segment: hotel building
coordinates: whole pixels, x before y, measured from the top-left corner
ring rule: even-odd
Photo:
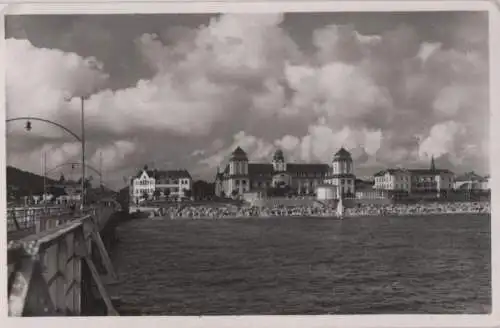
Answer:
[[[446,169],[438,169],[435,167],[434,158],[432,158],[430,168],[428,169],[389,169],[378,172],[374,176],[374,189],[383,190],[409,195],[408,194],[436,193],[439,195],[453,190],[454,184],[454,173]]]
[[[274,153],[271,163],[250,163],[245,151],[238,146],[231,155],[229,162],[221,173],[218,169],[215,179],[215,191],[217,196],[231,196],[242,195],[247,192],[262,190],[287,186],[299,195],[313,195],[318,187],[325,184],[338,186],[339,190],[345,194],[354,194],[355,183],[355,176],[353,172],[353,162],[349,152],[342,147],[333,157],[331,165],[322,163],[290,163],[286,162],[283,152],[279,149]]]
[[[176,198],[185,197],[188,192],[192,189],[192,179],[188,171],[184,170],[170,170],[164,171],[155,169],[150,170],[146,167],[131,180],[131,199],[136,203],[145,198],[144,196],[147,195],[148,199],[152,199],[155,195],[159,195],[161,197],[172,197]]]

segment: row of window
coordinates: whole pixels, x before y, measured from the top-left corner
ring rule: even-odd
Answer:
[[[385,176],[375,178],[375,182],[379,182],[380,183],[385,182],[389,182],[395,180],[400,180],[408,182],[410,181],[410,177],[408,176],[399,176],[397,177],[389,175],[383,175]]]
[[[401,190],[405,190],[409,189],[409,184],[404,183],[402,184],[394,184],[394,185],[390,183],[381,183],[383,184],[378,184],[377,183],[376,188],[387,189]]]
[[[375,182],[378,183],[397,181],[409,182],[410,181],[410,177],[406,176],[398,177],[395,178],[394,176],[386,175],[387,176],[377,177],[375,178]],[[432,176],[412,176],[411,179],[412,182],[432,182],[436,181],[436,177]],[[452,183],[453,182],[453,178],[449,177],[442,177],[440,181]]]
[[[189,179],[161,179],[155,184],[160,185],[170,185],[175,184],[175,185],[179,184],[184,185],[188,185],[189,183]]]
[[[135,180],[134,183],[136,185],[140,185],[145,186],[149,185],[154,184],[154,180]]]
[[[345,164],[343,165],[338,165],[338,163],[334,163],[332,168],[333,168],[332,172],[335,174],[344,173],[351,173],[352,171],[352,164],[343,163]]]
[[[149,194],[153,193],[156,190],[152,188],[148,188],[146,189],[135,189],[134,192],[135,195],[143,195],[145,192]],[[179,187],[172,187],[170,188],[163,188],[159,189],[160,191],[160,192],[164,193],[167,191],[170,193],[178,193],[180,189]]]
[[[143,195],[145,193],[149,193],[147,194],[153,193],[154,189],[152,188],[137,188],[134,190],[134,194],[137,195]]]
[[[189,185],[189,179],[162,179],[158,180],[157,184],[176,184]],[[153,185],[155,184],[155,180],[135,180],[134,183],[136,185],[140,185],[144,186]]]

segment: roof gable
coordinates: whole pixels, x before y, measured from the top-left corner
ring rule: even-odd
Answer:
[[[150,174],[151,172],[146,171],[148,170],[143,170],[141,174],[140,175],[139,179],[142,180],[148,179],[150,178]]]

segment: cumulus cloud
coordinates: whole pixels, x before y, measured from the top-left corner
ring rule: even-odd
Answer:
[[[132,142],[124,140],[119,140],[110,144],[97,149],[94,154],[94,156],[89,160],[94,163],[100,163],[102,158],[102,166],[108,170],[112,170],[117,168],[119,166],[123,166],[128,155],[132,154],[136,149],[136,145]]]
[[[456,140],[464,136],[466,132],[465,128],[459,123],[452,121],[437,124],[432,127],[427,138],[424,139],[420,145],[419,151],[419,155],[428,158],[431,156],[439,157],[446,154],[455,154],[456,146],[458,146]],[[466,148],[469,145],[465,145]]]
[[[7,39],[7,46],[6,59],[9,64],[6,68],[7,92],[7,112],[9,116],[14,115],[19,116],[28,115],[34,116],[39,115],[50,118],[55,118],[57,114],[64,115],[67,108],[64,100],[70,96],[85,96],[96,90],[106,82],[108,75],[102,72],[102,64],[94,58],[83,58],[73,53],[65,53],[59,50],[51,49],[36,48],[28,40]]]
[[[287,15],[277,14],[229,14],[217,16],[199,27],[176,27],[156,34],[145,32],[133,41],[143,60],[153,72],[151,78],[138,80],[134,86],[116,90],[107,87],[106,81],[113,78],[98,60],[56,50],[37,48],[25,40],[8,39],[7,99],[8,116],[32,115],[55,120],[79,132],[78,100],[66,101],[67,95],[93,94],[86,102],[86,115],[89,149],[88,160],[95,163],[102,151],[105,166],[110,170],[124,170],[127,166],[137,168],[161,155],[161,161],[188,168],[209,178],[237,146],[243,147],[254,161],[269,161],[276,147],[282,148],[289,160],[329,162],[334,152],[341,146],[351,149],[358,166],[409,166],[427,163],[429,154],[446,159],[451,169],[469,167],[487,158],[488,76],[487,56],[475,41],[465,49],[443,40],[424,40],[417,27],[409,25],[394,26],[377,34],[361,33],[355,24],[345,25],[330,24],[314,29],[307,38],[310,48],[286,27]],[[44,137],[33,141],[18,127],[9,131],[12,141],[9,163],[22,164],[22,160],[14,160],[41,148],[44,144],[59,145],[69,142],[71,137],[47,128],[40,132]]]

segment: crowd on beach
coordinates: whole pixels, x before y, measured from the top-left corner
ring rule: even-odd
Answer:
[[[335,206],[320,206],[316,204],[309,206],[294,206],[288,207],[276,205],[271,207],[242,206],[226,205],[217,207],[203,206],[174,206],[167,208],[161,210],[160,215],[171,219],[184,218],[211,218],[215,219],[224,218],[253,217],[273,217],[284,216],[289,217],[293,216],[302,217],[329,217],[337,215],[337,210]],[[360,204],[354,207],[345,209],[343,216],[347,217],[366,216],[388,216],[393,215],[398,216],[464,213],[490,213],[490,202],[454,202],[452,203],[399,204],[386,204],[382,205],[364,204]]]
[[[361,216],[384,215],[394,215],[401,216],[435,214],[448,214],[471,213],[471,214],[490,213],[490,202],[453,202],[451,203],[436,203],[414,204],[400,204],[378,205],[367,205],[346,209],[346,216]]]

